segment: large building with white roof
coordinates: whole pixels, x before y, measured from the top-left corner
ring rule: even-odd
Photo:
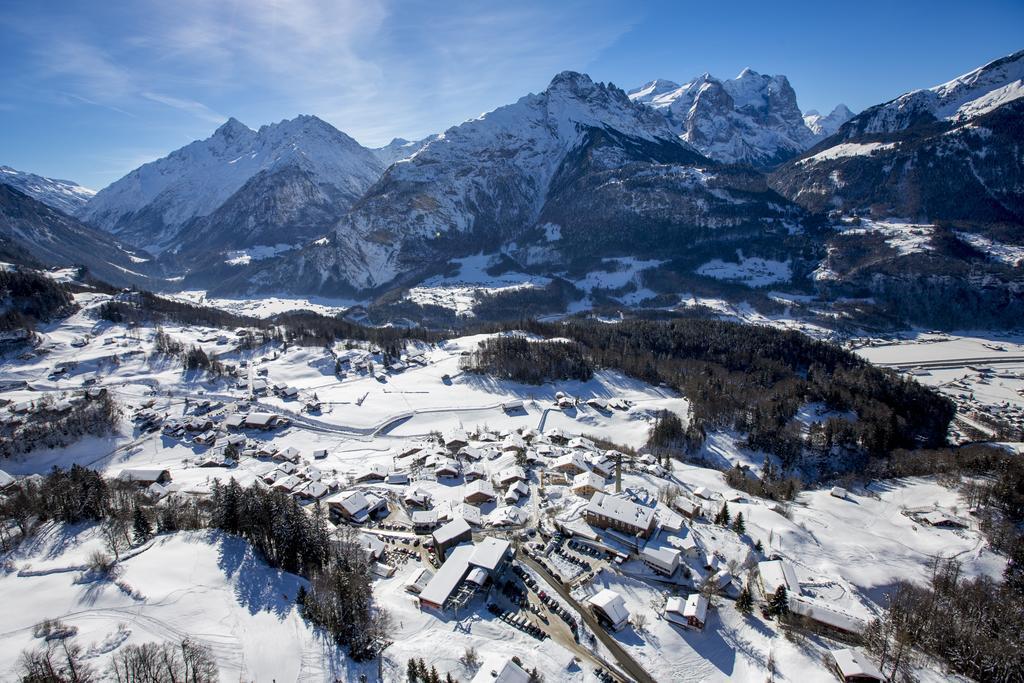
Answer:
[[[589,524],[603,528],[611,528],[634,536],[649,537],[655,527],[655,516],[653,508],[649,508],[638,504],[626,498],[610,495],[597,491],[584,509],[584,517]]]

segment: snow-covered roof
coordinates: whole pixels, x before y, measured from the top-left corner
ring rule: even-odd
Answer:
[[[434,542],[440,545],[448,543],[462,535],[471,534],[471,529],[467,521],[463,517],[459,517],[447,523],[436,530],[433,534]]]
[[[640,553],[641,559],[655,565],[668,571],[672,571],[678,566],[680,559],[680,551],[675,549],[662,547],[658,548],[645,547]]]
[[[621,595],[610,589],[604,589],[589,598],[586,602],[599,609],[612,621],[614,625],[620,625],[626,623],[629,618],[629,612]]]
[[[435,510],[419,510],[417,511],[413,511],[411,518],[414,525],[422,525],[433,524],[438,521],[438,512]]]
[[[528,683],[530,679],[529,674],[507,656],[501,655],[492,655],[485,658],[480,668],[470,683]]]
[[[603,489],[605,482],[603,478],[593,472],[588,471],[577,474],[573,479],[572,488],[574,491],[581,488],[592,487],[599,490]]]
[[[862,633],[866,626],[865,622],[851,615],[839,612],[823,606],[798,600],[790,600],[789,608],[793,613],[803,615],[821,623],[846,632],[855,633]]]
[[[521,466],[516,465],[507,468],[503,470],[496,475],[496,478],[499,483],[504,483],[516,479],[525,481],[527,476],[524,470]]]
[[[163,469],[129,468],[121,471],[118,476],[118,480],[125,481],[148,482],[156,482],[165,477],[169,480],[170,476],[169,470]]]
[[[586,510],[638,528],[649,529],[654,519],[654,510],[637,504],[632,501],[622,497],[612,496],[599,491],[595,493],[593,497],[587,505]]]
[[[775,593],[780,585],[784,585],[788,594],[792,596],[800,593],[799,583],[796,576],[795,571],[790,563],[784,560],[772,560],[758,563],[758,570],[764,590],[768,593]]]
[[[15,481],[14,477],[8,473],[0,469],[0,489],[5,488],[13,484]]]
[[[276,419],[277,415],[273,413],[261,412],[255,412],[253,413],[249,413],[245,418],[245,424],[255,426],[266,426],[272,423]]]
[[[472,544],[467,543],[455,547],[433,577],[427,584],[420,594],[421,601],[442,606],[467,573],[469,566],[469,559],[475,551]]]
[[[853,677],[870,678],[880,681],[884,680],[882,674],[874,664],[863,652],[850,648],[838,649],[830,652],[841,674],[845,678]]]
[[[499,539],[491,537],[487,537],[477,544],[472,555],[469,560],[469,564],[491,571],[497,568],[497,567],[510,548],[510,541]]]
[[[698,593],[694,593],[688,597],[682,612],[684,617],[694,617],[703,624],[706,620],[706,616],[709,602],[706,597]]]
[[[494,486],[488,481],[484,480],[476,480],[466,486],[464,497],[468,497],[475,494],[483,494],[493,499],[495,496]]]

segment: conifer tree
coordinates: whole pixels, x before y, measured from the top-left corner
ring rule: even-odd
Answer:
[[[737,514],[732,526],[733,531],[739,535],[743,535],[746,531],[744,518],[742,512]]]
[[[134,510],[133,529],[135,542],[140,544],[148,540],[152,533],[152,527],[150,522],[141,508],[137,504]]]

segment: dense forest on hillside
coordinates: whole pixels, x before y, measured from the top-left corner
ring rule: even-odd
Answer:
[[[870,457],[886,457],[895,448],[935,447],[944,444],[948,425],[954,413],[953,405],[939,394],[893,372],[877,368],[849,352],[796,332],[711,320],[691,319],[662,322],[634,320],[611,325],[587,321],[572,321],[562,324],[524,323],[526,330],[548,337],[564,337],[577,342],[586,360],[595,367],[614,368],[654,384],[664,383],[680,391],[691,403],[691,421],[686,433],[689,445],[698,445],[710,429],[735,429],[747,434],[747,446],[779,456],[785,468],[819,469],[818,477],[841,473],[821,470],[838,465],[822,456],[840,453],[840,470],[861,470]],[[490,373],[521,380],[523,359],[516,344],[483,348]],[[821,402],[833,411],[856,414],[856,420],[833,419],[812,430],[808,441],[793,420],[798,408],[810,402]],[[544,367],[536,359],[533,366]],[[549,349],[541,346],[534,353]]]
[[[47,321],[70,314],[74,309],[74,304],[71,294],[66,286],[36,271],[26,269],[0,270],[0,331],[20,329],[32,329],[40,322]]]
[[[530,384],[540,384],[552,380],[589,380],[593,373],[593,365],[585,358],[580,345],[563,341],[544,341],[530,340],[521,336],[499,336],[489,338],[480,343],[479,348],[463,360],[460,365],[464,371],[494,376]]]

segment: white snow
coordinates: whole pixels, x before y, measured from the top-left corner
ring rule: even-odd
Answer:
[[[230,251],[226,252],[224,264],[238,266],[243,265],[247,265],[252,262],[274,257],[295,248],[300,245],[278,244],[273,246],[263,245],[257,245],[247,249]]]
[[[957,231],[955,233],[958,238],[984,253],[992,260],[1014,267],[1019,267],[1024,261],[1024,246],[1004,243],[978,234]]]
[[[847,157],[868,156],[878,151],[895,149],[899,143],[883,143],[874,142],[870,143],[841,143],[813,155],[800,160],[799,164],[810,164]]]
[[[696,269],[697,274],[717,279],[743,283],[751,287],[761,287],[784,282],[789,282],[792,278],[791,264],[788,260],[784,262],[758,257],[746,257],[738,250],[737,255],[739,259],[739,263],[727,262],[717,258],[707,262]]]

